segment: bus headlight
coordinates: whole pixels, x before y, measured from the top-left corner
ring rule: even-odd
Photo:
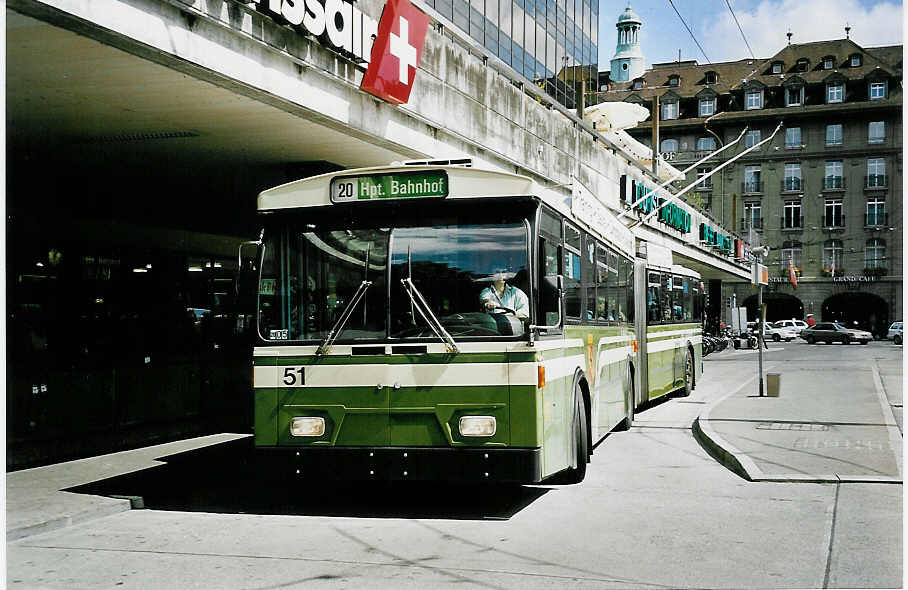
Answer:
[[[292,436],[297,437],[319,437],[325,435],[325,421],[323,417],[296,417],[291,420],[290,431]]]
[[[464,416],[460,418],[459,425],[460,435],[468,437],[488,437],[493,436],[496,432],[496,418],[491,416]]]

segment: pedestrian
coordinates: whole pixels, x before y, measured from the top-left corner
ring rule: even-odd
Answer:
[[[808,314],[807,317],[806,322],[808,326],[809,327],[813,327],[816,323],[816,321],[813,314]]]

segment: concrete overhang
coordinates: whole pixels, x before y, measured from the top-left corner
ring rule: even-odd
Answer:
[[[646,226],[636,226],[633,231],[636,237],[649,243],[659,245],[671,250],[673,263],[689,268],[698,272],[704,280],[742,281],[751,281],[751,272],[749,264],[745,267],[726,256],[714,253],[664,233],[656,231]]]

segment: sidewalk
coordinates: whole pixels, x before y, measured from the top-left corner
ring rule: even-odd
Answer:
[[[6,475],[6,524],[8,541],[46,532],[130,509],[132,504],[129,498],[117,498],[71,493],[64,490],[96,481],[163,465],[157,458],[249,436],[234,434],[219,434],[168,443],[63,463],[8,473]]]
[[[781,376],[780,397],[758,397],[752,380],[709,406],[694,423],[694,432],[698,439],[728,467],[752,481],[902,483],[902,437],[883,389],[880,373],[874,365],[856,370],[785,368]],[[771,365],[766,372],[773,372]]]

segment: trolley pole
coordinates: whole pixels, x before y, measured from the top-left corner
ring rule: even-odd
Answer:
[[[758,331],[757,340],[758,344],[759,384],[759,395],[763,397],[764,393],[763,353],[764,346],[763,337],[763,288],[762,284],[759,284],[758,289],[758,314],[757,327]]]

